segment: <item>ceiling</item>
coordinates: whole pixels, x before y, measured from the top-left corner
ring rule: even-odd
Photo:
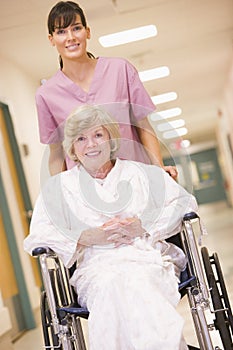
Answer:
[[[124,57],[132,62],[139,71],[166,65],[170,70],[170,76],[144,83],[147,90],[151,96],[171,91],[175,91],[178,95],[178,100],[158,105],[158,111],[175,107],[182,107],[182,115],[178,117],[185,120],[188,133],[185,137],[191,140],[192,144],[214,140],[216,123],[218,116],[218,111],[221,106],[224,89],[232,60],[233,28],[233,0],[109,0],[80,0],[79,4],[85,11],[92,36],[87,49],[97,56],[117,56]],[[46,23],[47,14],[56,1],[48,0],[2,0],[0,4],[0,30],[1,36],[0,55],[12,61],[39,83],[41,79],[50,77],[58,68],[58,62],[56,50],[48,43]],[[99,36],[148,24],[155,24],[159,33],[156,37],[133,43],[112,48],[102,48],[97,40]]]

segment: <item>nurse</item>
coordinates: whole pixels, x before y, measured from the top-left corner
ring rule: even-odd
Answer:
[[[62,145],[64,126],[64,122],[73,109],[82,104],[97,104],[102,106],[116,118],[119,123],[122,141],[118,156],[124,159],[129,159],[162,166],[176,179],[177,173],[176,168],[171,166],[164,167],[160,150],[159,142],[147,118],[155,109],[151,99],[140,80],[137,72],[133,65],[123,58],[100,57],[96,58],[87,51],[87,41],[92,36],[83,11],[77,3],[70,1],[60,1],[51,10],[48,17],[48,24],[49,40],[59,53],[61,69],[36,91],[36,99],[41,143],[48,144],[50,148],[49,167],[52,175],[75,165],[66,157],[64,162],[64,153]]]

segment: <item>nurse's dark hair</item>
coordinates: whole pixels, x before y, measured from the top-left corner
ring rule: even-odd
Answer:
[[[47,23],[49,35],[53,35],[54,32],[56,27],[66,28],[67,27],[71,25],[75,21],[76,17],[76,15],[80,15],[82,25],[86,28],[87,28],[87,23],[86,18],[82,9],[78,4],[72,1],[61,1],[54,5],[53,7],[50,11],[48,17]],[[61,57],[59,57],[61,70],[63,66],[63,63]],[[88,52],[87,53],[90,58],[95,58],[93,54]]]

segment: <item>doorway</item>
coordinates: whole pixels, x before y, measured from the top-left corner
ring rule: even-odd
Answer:
[[[25,237],[28,233],[30,219],[30,215],[32,208],[30,198],[24,173],[19,150],[10,113],[7,105],[0,103],[0,149],[1,163],[0,186],[0,262],[1,270],[0,287],[4,304],[8,309],[10,314],[12,326],[12,340],[18,337],[24,330],[35,328],[35,321],[28,294],[19,252],[22,248],[18,246],[17,237],[21,231]],[[40,277],[37,262],[33,258],[32,261],[34,274],[38,285],[40,285]]]

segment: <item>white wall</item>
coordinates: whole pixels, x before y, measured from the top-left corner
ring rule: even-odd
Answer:
[[[34,203],[39,191],[40,177],[40,170],[42,155],[43,157],[44,147],[40,143],[38,130],[36,109],[35,104],[35,92],[39,82],[33,80],[32,78],[10,62],[1,58],[0,61],[0,101],[8,105],[15,129],[16,137],[18,141],[19,145],[26,177],[28,181],[29,190],[33,204]],[[29,148],[29,155],[24,157],[22,145],[27,144]]]
[[[223,101],[220,111],[219,116],[218,126],[217,133],[218,141],[220,148],[220,160],[226,183],[226,191],[228,195],[229,204],[233,206],[233,59],[232,62],[232,66],[229,72],[229,75],[225,90]]]
[[[226,118],[228,119],[229,127],[230,125],[229,132],[232,143],[232,148],[233,146],[233,57],[232,59],[232,63],[231,68],[229,74],[228,80],[225,91],[225,101],[224,99],[226,110]]]

